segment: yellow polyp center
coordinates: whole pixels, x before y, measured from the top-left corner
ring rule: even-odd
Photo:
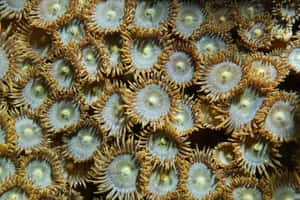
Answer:
[[[285,116],[284,112],[280,111],[276,112],[274,116],[276,120],[281,121],[283,121],[285,117]]]
[[[87,136],[83,136],[82,141],[83,143],[88,144],[92,141],[93,137],[89,135],[85,135]]]
[[[250,7],[247,9],[250,14],[252,14],[254,10],[253,7]]]
[[[168,174],[163,173],[160,177],[160,180],[165,183],[169,180],[169,178]]]
[[[31,136],[33,134],[33,130],[32,129],[28,127],[29,128],[25,128],[24,130],[24,134],[28,136]]]
[[[67,169],[72,170],[74,168],[74,164],[72,162],[68,162],[66,165]]]
[[[149,56],[151,53],[151,47],[148,46],[143,49],[143,53],[145,56]]]
[[[213,49],[213,45],[211,44],[207,44],[205,47],[205,48],[207,51],[211,51]]]
[[[263,146],[261,143],[255,143],[252,147],[255,152],[260,152],[262,150]]]
[[[202,176],[197,177],[197,180],[196,181],[199,186],[201,186],[205,185],[206,181],[206,178]]]
[[[122,168],[121,171],[121,175],[124,177],[129,176],[131,172],[131,170],[129,166],[126,166]]]
[[[95,59],[94,58],[93,54],[89,53],[86,57],[86,60],[89,62],[91,62]]]
[[[34,176],[38,179],[39,179],[43,176],[43,172],[42,169],[38,168],[39,169],[35,169],[34,174]]]
[[[245,99],[241,101],[242,108],[243,107],[245,108],[248,107],[250,104],[249,100]]]
[[[282,200],[294,200],[294,198],[288,197],[284,197],[284,199]]]
[[[35,92],[39,95],[43,93],[44,93],[44,87],[41,85],[37,85],[35,88]]]
[[[24,72],[28,72],[30,67],[30,65],[24,65],[22,69]]]
[[[154,9],[150,8],[146,10],[146,15],[149,16],[153,16],[155,11]]]
[[[110,10],[107,12],[107,16],[110,17],[115,17],[116,16],[116,12],[112,10]]]
[[[191,23],[193,21],[193,17],[189,15],[184,17],[184,22],[189,23]]]
[[[3,168],[1,166],[0,168],[0,174],[4,173],[3,172]]]
[[[99,87],[95,86],[93,87],[92,88],[92,94],[96,94],[98,90],[98,88]]]
[[[221,16],[219,19],[219,20],[221,23],[225,23],[226,21],[226,17],[225,16]]]
[[[119,51],[119,49],[117,45],[113,45],[111,48],[111,52],[117,54]]]
[[[12,199],[19,199],[19,194],[15,193],[14,192],[11,196]]]
[[[75,36],[78,36],[79,32],[78,27],[74,26],[72,26],[70,30],[71,34]]]
[[[55,3],[52,7],[53,12],[55,13],[59,11],[61,7],[60,5],[56,3],[56,5]]]
[[[61,72],[66,75],[67,74],[71,73],[70,72],[70,68],[68,66],[64,66],[61,68]]]
[[[231,160],[229,161],[233,160],[233,155],[231,153],[227,153],[225,156],[227,160]]]
[[[260,68],[259,70],[258,68],[258,73],[259,75],[264,76],[265,74],[265,70]]]
[[[156,106],[158,103],[158,98],[157,97],[152,95],[152,97],[151,95],[148,99],[148,102],[150,106]]]
[[[66,108],[62,110],[61,113],[62,118],[66,120],[69,120],[71,116],[71,110],[67,108]]]
[[[174,118],[176,122],[181,123],[185,120],[185,116],[183,114],[179,113],[174,117]]]
[[[252,194],[251,194],[245,193],[247,194],[242,194],[241,199],[242,200],[254,200],[254,198]]]
[[[183,64],[185,63],[180,61],[176,63],[176,65],[177,69],[182,70],[183,70],[185,65]]]
[[[262,34],[262,30],[260,29],[255,29],[253,32],[256,37],[260,37]]]
[[[297,55],[296,58],[297,61],[300,62],[300,55]]]
[[[222,79],[225,80],[229,79],[231,77],[231,73],[227,71],[224,71],[221,75]]]
[[[167,143],[167,139],[165,137],[161,137],[160,139],[160,143],[164,145],[168,144]]]

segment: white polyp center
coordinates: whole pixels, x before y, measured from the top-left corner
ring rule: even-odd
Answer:
[[[296,58],[296,60],[300,62],[300,55],[297,55]]]
[[[179,62],[176,63],[176,65],[177,69],[182,70],[186,67],[185,66],[184,62],[179,61]]]
[[[226,80],[230,79],[231,75],[232,75],[231,72],[225,71],[223,72],[222,72],[221,76],[223,80]]]
[[[156,106],[159,102],[158,98],[156,97],[158,96],[152,95],[150,96],[149,96],[148,100],[148,104],[151,106]]]
[[[121,170],[121,175],[124,177],[129,176],[131,173],[131,168],[128,166],[124,166]]]
[[[116,12],[112,10],[109,10],[107,13],[108,18],[109,17],[113,17],[112,18],[116,17]]]
[[[143,49],[143,53],[146,57],[147,56],[151,55],[152,48],[148,46],[147,46]]]
[[[27,127],[27,128],[24,129],[24,135],[30,136],[33,135],[33,131],[32,128]]]
[[[61,115],[63,119],[68,120],[70,119],[72,111],[68,108],[64,108],[61,112]]]
[[[257,28],[257,30],[256,28],[253,32],[256,37],[260,37],[262,34],[263,33],[262,30]]]
[[[196,181],[199,186],[204,186],[207,182],[206,178],[204,176],[201,176],[197,177]]]
[[[66,75],[70,73],[70,67],[68,66],[64,66],[61,68],[61,72]]]
[[[184,17],[184,22],[187,23],[192,23],[193,19],[193,16],[189,15],[188,15]]]
[[[34,170],[33,174],[36,179],[40,179],[43,175],[43,170],[40,168],[38,168]]]

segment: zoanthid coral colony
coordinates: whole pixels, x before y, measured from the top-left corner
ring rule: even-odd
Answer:
[[[300,200],[300,4],[300,0],[213,0],[209,1],[199,0],[0,0],[0,199],[31,200],[59,199],[80,200],[97,200],[104,199],[119,200],[151,199],[160,200]]]

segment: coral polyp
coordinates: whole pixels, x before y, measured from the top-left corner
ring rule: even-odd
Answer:
[[[300,0],[63,0],[0,0],[0,199],[53,200],[59,199],[124,200],[144,199],[149,200],[290,200],[299,199],[300,183],[300,28]]]

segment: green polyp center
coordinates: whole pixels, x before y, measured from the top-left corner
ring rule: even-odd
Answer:
[[[3,169],[0,165],[0,176],[3,172]]]
[[[162,136],[162,138],[161,136],[159,140],[161,145],[167,145],[168,141],[168,139],[167,138]]]
[[[73,110],[69,108],[65,108],[61,110],[60,115],[61,113],[61,118],[67,121],[69,121],[71,119],[73,112]]]

